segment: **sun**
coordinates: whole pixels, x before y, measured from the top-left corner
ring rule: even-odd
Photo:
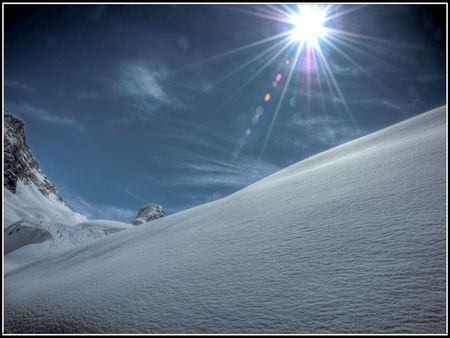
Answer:
[[[325,36],[326,30],[324,23],[326,20],[326,15],[325,10],[316,5],[299,5],[299,11],[291,16],[289,21],[293,26],[290,32],[290,37],[292,41],[302,43],[306,42],[310,45],[315,45],[318,43],[319,39]]]
[[[339,111],[343,110],[355,128],[357,131],[357,126],[337,78],[334,74],[329,57],[338,54],[358,69],[363,68],[346,52],[346,48],[365,53],[364,45],[366,41],[377,41],[391,44],[390,41],[351,32],[342,29],[342,19],[345,15],[366,7],[362,5],[341,7],[315,3],[317,4],[275,5],[266,5],[256,9],[241,9],[237,11],[275,22],[279,32],[219,54],[193,64],[200,64],[218,59],[256,47],[261,48],[252,58],[240,64],[213,84],[215,85],[227,80],[230,76],[261,62],[255,69],[254,73],[234,90],[227,98],[220,109],[233,98],[242,93],[244,89],[264,71],[275,64],[279,65],[275,73],[270,78],[271,86],[262,93],[257,107],[251,119],[251,124],[245,130],[246,138],[256,135],[253,131],[257,126],[259,120],[267,104],[267,109],[272,115],[254,167],[258,167],[269,141],[278,116],[282,110],[285,99],[291,96],[291,100],[297,96],[305,96],[305,109],[310,110],[310,102],[318,98],[322,98],[323,113],[326,114],[325,99],[330,92],[333,97],[333,102]],[[237,154],[245,143],[245,139],[241,139]]]

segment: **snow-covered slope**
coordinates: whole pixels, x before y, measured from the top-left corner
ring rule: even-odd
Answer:
[[[46,176],[42,171],[38,163],[32,154],[26,142],[24,127],[24,123],[15,115],[5,110],[4,115],[4,172],[5,224],[9,225],[22,219],[55,222],[63,224],[76,224],[87,220],[87,218],[79,214],[74,212],[67,207],[60,196],[56,187]]]
[[[194,333],[271,333],[382,332],[446,333],[446,109],[442,107],[386,129],[335,148],[296,164],[223,199],[153,221],[151,226],[136,227],[49,257],[7,274],[5,278],[5,331],[12,332]]]
[[[70,225],[37,220],[31,221],[21,220],[5,228],[4,232],[5,244],[4,248],[5,260],[5,271],[8,272],[31,263],[37,259],[51,254],[58,251],[66,250],[111,234],[134,226],[121,222],[109,221],[87,221],[74,225]]]
[[[21,220],[29,220],[53,222],[63,224],[76,224],[82,222],[87,221],[86,217],[73,211],[62,202],[54,197],[53,195],[45,196],[39,191],[35,185],[31,184],[27,185],[18,180],[16,187],[16,192],[15,194],[4,187],[4,208],[5,226]]]

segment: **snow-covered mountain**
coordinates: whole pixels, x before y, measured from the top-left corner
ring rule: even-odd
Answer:
[[[152,226],[138,226],[45,258],[5,274],[5,332],[28,333],[36,332],[73,333],[328,333],[446,333],[446,107],[441,107],[388,128],[334,148],[295,164],[225,198],[152,221]]]
[[[87,218],[71,210],[63,201],[58,192],[57,188],[47,177],[42,171],[38,163],[32,154],[26,142],[24,127],[24,123],[15,115],[5,110],[4,115],[4,168],[5,224],[8,225],[23,219],[53,222],[64,224],[76,224],[87,220]]]
[[[6,271],[10,271],[31,263],[35,260],[59,251],[65,250],[127,228],[131,227],[131,224],[111,221],[90,221],[84,216],[71,210],[63,201],[56,186],[44,174],[26,142],[24,124],[18,117],[11,113],[5,112],[4,119],[4,248]]]

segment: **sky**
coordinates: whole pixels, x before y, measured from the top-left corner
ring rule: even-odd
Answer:
[[[310,7],[311,13],[326,13],[321,33],[313,40],[295,39],[296,19],[306,9],[291,5],[6,5],[4,11],[4,107],[25,120],[27,142],[47,176],[58,186],[61,196],[70,207],[92,219],[110,219],[130,222],[141,207],[149,203],[158,203],[170,214],[226,196],[279,170],[325,150],[396,123],[446,103],[446,5],[324,5]]]

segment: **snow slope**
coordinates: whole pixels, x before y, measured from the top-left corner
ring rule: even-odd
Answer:
[[[5,271],[8,272],[31,263],[37,259],[49,255],[58,251],[66,250],[77,246],[83,243],[95,240],[113,233],[132,227],[132,225],[120,222],[110,221],[88,221],[73,225],[34,220],[21,220],[5,228],[4,233],[5,242],[4,248],[5,260]]]
[[[4,187],[4,194],[5,226],[21,220],[25,220],[44,221],[65,224],[76,224],[82,222],[87,221],[86,217],[73,211],[62,202],[58,200],[52,195],[44,196],[37,188],[34,184],[25,184],[18,180],[15,194]]]
[[[57,187],[53,184],[43,172],[33,155],[26,141],[24,122],[17,116],[7,111],[4,111],[4,145],[3,149],[4,159],[4,188],[5,210],[4,221],[7,226],[19,220],[33,220],[55,222],[63,224],[75,224],[87,220],[86,217],[74,212],[67,207],[59,194]]]
[[[5,332],[194,333],[357,333],[446,333],[446,109],[441,107],[391,127],[332,149],[291,166],[228,197],[153,221],[150,226],[133,228],[48,257],[7,274],[5,278]]]

